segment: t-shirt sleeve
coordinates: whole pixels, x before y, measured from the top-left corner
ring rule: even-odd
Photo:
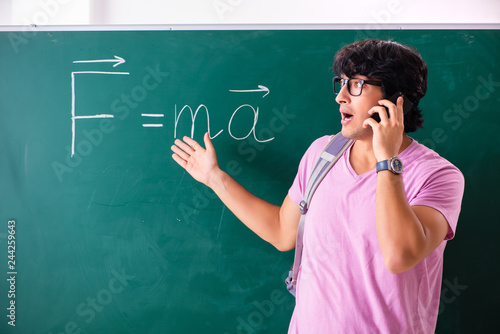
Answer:
[[[426,206],[431,207],[441,212],[446,219],[449,225],[449,230],[444,240],[449,240],[454,237],[459,216],[465,183],[462,173],[452,165],[450,164],[432,172],[424,184],[419,193],[415,198],[410,201],[410,206]]]
[[[293,183],[288,192],[289,197],[293,200],[292,201],[299,205],[303,198],[304,191],[305,187],[304,168],[305,170],[304,165],[306,164],[305,159],[305,155],[300,162],[298,171],[296,175]]]

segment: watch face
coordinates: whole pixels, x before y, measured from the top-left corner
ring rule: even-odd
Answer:
[[[391,170],[395,173],[399,174],[402,173],[403,169],[403,165],[401,160],[399,158],[395,157],[390,161],[391,166]]]

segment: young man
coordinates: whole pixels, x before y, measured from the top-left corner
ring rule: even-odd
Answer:
[[[423,120],[417,104],[427,90],[427,67],[415,50],[391,41],[368,40],[346,46],[337,53],[334,63],[336,100],[339,104],[343,136],[355,140],[319,185],[310,204],[305,223],[302,258],[297,287],[296,305],[288,333],[434,333],[439,303],[444,249],[447,241],[454,237],[464,188],[464,179],[459,170],[437,154],[405,135],[422,126]],[[321,137],[313,143],[302,158],[296,178],[280,208],[252,195],[218,167],[214,148],[207,133],[204,138],[206,150],[190,138],[175,141],[173,159],[197,180],[209,186],[241,221],[261,237],[283,252],[294,248],[300,215],[299,204],[303,197],[306,182],[319,155],[332,136]],[[414,105],[403,112],[403,99],[408,99]],[[394,103],[386,99],[398,92],[402,95]],[[370,116],[378,114],[379,122]]]

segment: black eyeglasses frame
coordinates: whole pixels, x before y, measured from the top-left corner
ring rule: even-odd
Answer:
[[[381,87],[383,86],[382,81],[378,80],[368,80],[357,78],[342,78],[338,76],[334,77],[332,81],[334,93],[338,95],[340,91],[338,93],[335,88],[335,83],[338,82],[341,84],[341,88],[345,86],[347,83],[347,89],[348,93],[352,96],[360,96],[362,93],[364,84],[367,84]],[[356,95],[355,95],[350,92],[350,88],[349,81],[352,80],[358,80],[361,84],[360,93]]]

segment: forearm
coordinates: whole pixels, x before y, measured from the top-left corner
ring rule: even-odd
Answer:
[[[379,243],[386,266],[392,273],[399,273],[408,270],[420,261],[423,253],[422,250],[426,248],[426,244],[427,240],[424,228],[416,214],[410,206],[406,197],[402,176],[394,174],[388,171],[382,171],[377,176],[376,207],[376,226]]]
[[[270,243],[278,249],[282,250],[286,250],[290,248],[290,234],[280,222],[280,207],[272,204],[253,195],[226,173],[218,169],[211,173],[207,184],[217,195],[221,200],[233,213],[242,222],[260,237],[264,240]]]

